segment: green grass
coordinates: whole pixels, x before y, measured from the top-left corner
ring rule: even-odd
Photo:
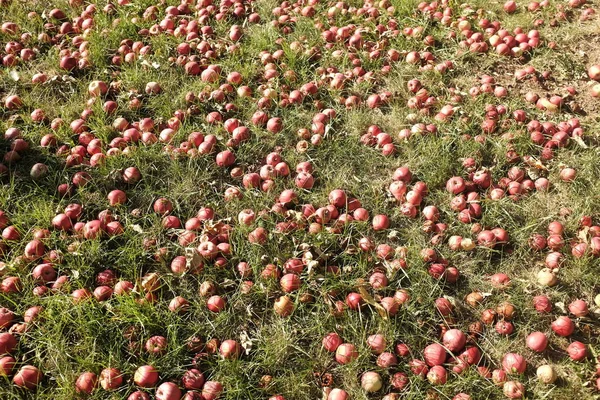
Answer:
[[[597,399],[595,365],[600,347],[595,297],[600,291],[597,275],[600,262],[590,255],[577,260],[566,245],[557,287],[542,288],[535,275],[543,267],[546,252],[533,252],[526,242],[533,233],[545,234],[550,221],[559,220],[566,226],[565,243],[576,238],[582,214],[599,222],[598,101],[589,96],[586,67],[598,62],[597,39],[599,20],[579,21],[580,9],[568,9],[569,20],[550,26],[563,1],[531,14],[520,0],[518,13],[507,15],[499,2],[471,1],[472,12],[457,2],[449,2],[454,17],[466,16],[476,28],[476,10],[507,28],[533,29],[536,18],[546,22],[538,28],[543,44],[556,41],[553,51],[544,45],[520,59],[470,53],[460,48],[461,34],[418,13],[416,0],[388,2],[396,8],[390,16],[382,3],[374,4],[381,16],[369,19],[347,11],[327,20],[326,13],[336,2],[318,2],[314,19],[289,10],[296,23],[286,23],[287,33],[272,24],[275,0],[259,0],[246,4],[246,14],[259,13],[261,24],[231,17],[210,20],[215,33],[189,42],[207,41],[217,56],[210,61],[194,51],[201,65],[217,64],[223,69],[219,82],[211,84],[189,75],[175,61],[182,38],[164,33],[146,36],[139,31],[160,22],[173,0],[161,2],[156,22],[142,18],[151,0],[135,1],[108,14],[102,11],[109,1],[97,0],[93,29],[84,36],[89,43],[90,69],[68,73],[59,68],[60,49],[78,50],[72,32],[59,39],[60,47],[39,40],[50,9],[60,7],[71,21],[87,4],[71,7],[67,1],[21,2],[14,0],[0,6],[1,22],[15,22],[33,37],[25,46],[37,49],[35,59],[0,69],[0,98],[17,93],[24,103],[20,110],[1,109],[0,129],[19,128],[29,147],[0,183],[0,206],[23,239],[6,243],[3,277],[20,277],[23,289],[18,293],[0,293],[0,306],[13,310],[19,323],[28,307],[43,306],[42,316],[18,336],[17,365],[35,364],[45,375],[36,391],[19,390],[8,377],[0,377],[0,399],[78,399],[74,384],[80,373],[114,367],[124,374],[124,384],[113,393],[97,388],[89,399],[123,399],[136,390],[132,375],[140,365],[151,364],[160,372],[160,381],[181,383],[181,375],[193,365],[224,386],[223,399],[267,399],[279,393],[288,400],[311,400],[323,398],[322,375],[331,374],[331,387],[342,388],[354,399],[378,399],[394,391],[404,399],[450,399],[461,391],[476,399],[502,399],[502,389],[470,368],[461,375],[450,372],[446,385],[434,386],[410,372],[408,361],[422,358],[422,348],[440,339],[441,328],[455,327],[466,332],[485,310],[508,300],[516,306],[515,333],[502,337],[489,325],[479,339],[469,339],[484,354],[480,365],[496,370],[506,352],[518,352],[528,359],[527,373],[514,377],[527,387],[526,399]],[[451,251],[446,242],[452,234],[475,239],[471,225],[459,222],[444,184],[452,176],[468,177],[462,159],[472,157],[498,181],[515,165],[526,169],[523,159],[512,165],[505,156],[510,145],[519,155],[539,157],[542,148],[532,143],[526,126],[509,118],[514,110],[525,109],[529,118],[557,123],[576,117],[583,123],[585,148],[572,141],[544,163],[552,187],[547,193],[535,191],[517,201],[507,198],[494,201],[481,192],[482,218],[477,221],[484,228],[502,227],[510,233],[510,244],[504,248]],[[60,143],[73,147],[80,143],[68,125],[85,110],[90,81],[118,82],[122,90],[97,99],[85,124],[107,151],[112,140],[121,136],[111,125],[118,116],[133,123],[147,117],[154,119],[156,136],[177,110],[187,114],[171,143],[176,149],[194,130],[217,137],[216,152],[194,157],[169,155],[162,144],[131,144],[127,153],[108,157],[103,165],[66,167],[65,157],[40,146],[40,139],[51,131]],[[314,165],[315,186],[310,190],[296,189],[299,205],[327,206],[330,190],[342,188],[372,215],[385,214],[391,218],[390,229],[376,233],[368,222],[351,222],[338,232],[308,233],[306,220],[293,233],[276,233],[276,225],[295,218],[270,211],[282,190],[294,188],[295,165],[306,160]],[[206,259],[201,273],[171,273],[170,260],[187,252],[177,239],[181,231],[165,230],[151,205],[161,196],[173,201],[173,214],[184,223],[205,206],[213,207],[218,221],[229,224],[231,253],[224,267]],[[388,272],[389,285],[382,289],[366,288],[377,299],[406,288],[412,297],[395,316],[383,318],[372,305],[334,315],[331,307],[359,287],[375,270],[388,270],[374,254],[354,250],[362,237],[371,237],[374,243],[406,248],[407,270]],[[206,114],[218,110],[224,119],[237,118],[252,131],[249,139],[235,148],[236,164],[245,172],[258,172],[268,154],[277,150],[291,169],[290,177],[277,177],[271,192],[244,188],[241,180],[215,164],[215,153],[224,150],[229,136],[221,124],[208,124]],[[414,182],[425,181],[430,189],[421,206],[436,205],[447,230],[439,244],[423,228],[424,217],[406,218],[387,190],[395,168],[409,165]],[[50,229],[45,249],[60,251],[63,260],[54,264],[58,275],[70,277],[64,288],[37,298],[31,271],[42,260],[24,260],[23,251],[38,228]],[[125,229],[122,235],[92,239],[52,229],[51,219],[72,202],[85,205],[81,221],[95,220],[101,210],[109,210]],[[289,295],[295,306],[290,317],[279,317],[273,310],[274,301],[284,294],[277,282],[259,276],[268,263],[282,268],[287,259],[309,256],[316,261],[311,272],[302,272],[300,289]],[[283,119],[284,129],[276,135],[250,123],[263,90],[270,87],[287,94],[307,82],[317,82],[319,91],[299,105],[281,106],[278,98],[265,113]],[[71,294],[74,289],[95,289],[97,273],[107,269],[136,286],[132,293],[101,302],[92,299],[74,304]],[[253,99],[238,99],[235,90],[225,98],[238,109],[229,111],[213,100],[185,102],[185,94],[216,90],[234,70],[253,91]],[[545,113],[524,101],[525,92],[564,95],[566,85],[579,90],[573,98],[584,110],[577,115],[567,106],[558,114]],[[437,62],[452,60],[453,68],[442,74],[399,61],[384,75],[387,50],[432,52]],[[409,344],[412,354],[390,369],[379,368],[365,341],[376,332],[386,336],[388,352],[399,342]],[[549,325],[573,299],[584,299],[592,310],[589,317],[576,319],[577,331],[570,339],[553,335]],[[329,26],[360,26],[369,49],[351,50],[338,41],[328,49],[315,20]],[[227,360],[217,354],[197,354],[186,347],[191,336],[204,341],[234,339],[247,346],[239,360]],[[337,110],[321,143],[298,152],[298,129],[309,128],[320,107]],[[460,271],[460,279],[454,284],[433,279],[419,251],[430,247]],[[322,337],[333,331],[358,348],[359,358],[341,366],[321,346]],[[407,81],[417,78],[437,101],[430,116],[408,108]],[[389,158],[358,140],[372,124],[391,135],[397,152]],[[152,51],[118,67],[110,62],[124,39],[141,42]],[[476,142],[487,105],[507,107],[498,131]],[[467,93],[487,73],[510,93],[505,99]],[[209,311],[198,289],[203,282],[214,282],[227,307],[218,314]],[[333,73],[353,72],[355,60],[374,77],[362,83],[352,76],[339,91],[329,86]],[[547,82],[515,82],[514,71],[528,65],[553,74]],[[549,349],[538,355],[525,347],[525,337],[535,329],[549,334]],[[88,171],[93,181],[62,198],[56,187],[71,181],[77,171]],[[259,52],[283,51],[282,58],[273,61],[279,76],[266,82]],[[368,395],[360,386],[361,374],[376,370],[383,378],[383,390]],[[141,280],[150,272],[160,276],[155,303],[144,302]],[[565,348],[576,339],[588,344],[590,356],[582,362],[570,361]],[[168,345],[165,355],[149,355],[142,346],[154,335],[166,336]],[[537,382],[535,368],[552,363],[560,378],[551,386]],[[437,125],[437,131],[399,140],[398,132],[417,123]],[[542,316],[532,307],[532,297],[546,293],[555,305],[552,314]],[[434,47],[402,34],[402,28],[420,26],[436,40]],[[370,93],[392,92],[390,103],[372,111],[364,103]],[[236,23],[244,29],[238,53],[227,51],[229,28]],[[451,318],[442,319],[433,302],[447,296],[456,306]],[[390,387],[390,377],[398,371],[408,373],[411,384],[401,392]],[[122,170],[133,165],[141,171],[142,181],[128,185],[119,178]],[[174,296],[182,296],[190,302],[189,312],[177,315],[167,308]],[[498,271],[510,275],[511,285],[505,289],[494,288],[487,278]],[[433,116],[447,103],[458,107],[453,118],[442,124]],[[106,195],[115,188],[127,192],[127,203],[110,207]],[[269,231],[266,244],[250,244],[247,235],[259,226]],[[38,181],[30,178],[31,165],[40,162],[49,166],[49,174]],[[577,168],[577,178],[572,184],[560,181],[560,168],[566,165]],[[484,303],[472,308],[463,299],[474,290],[488,294]],[[395,19],[401,34],[378,36],[376,28]],[[249,227],[238,223],[238,213],[251,208],[258,217]],[[359,95],[364,104],[347,109],[339,98]],[[225,202],[224,191],[232,186],[241,190],[242,198]],[[149,81],[160,82],[162,93],[149,96],[143,91]],[[244,260],[251,266],[253,276],[242,278],[235,267]],[[117,112],[108,116],[101,106],[108,99],[118,102]],[[31,84],[33,74],[45,71],[51,79],[43,84]],[[42,108],[48,119],[43,123],[33,122],[30,112]],[[0,32],[2,47],[20,37]],[[11,142],[1,137],[0,156],[10,151]],[[53,131],[49,121],[61,117],[66,123]],[[133,96],[142,101],[139,110],[128,106]],[[383,57],[370,59],[369,52],[380,48]],[[341,274],[326,273],[327,266],[339,266]],[[296,82],[284,77],[286,70],[296,73]],[[253,281],[252,289],[243,293],[244,281]],[[180,17],[182,21],[198,20],[197,14]],[[346,5],[361,8],[364,3],[350,0]],[[162,259],[154,256],[160,248],[168,254]],[[452,97],[455,91],[463,97],[459,104]],[[500,136],[511,131],[512,141]]]

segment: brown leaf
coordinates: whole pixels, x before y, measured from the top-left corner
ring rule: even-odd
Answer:
[[[186,266],[186,270],[191,271],[195,270],[202,262],[202,258],[195,248],[191,247],[187,247],[189,248],[185,248]]]
[[[381,317],[385,320],[389,319],[388,318],[387,312],[383,306],[375,301],[372,296],[368,293],[364,286],[362,286],[362,285],[358,287],[359,292],[366,303],[369,304],[375,308]]]

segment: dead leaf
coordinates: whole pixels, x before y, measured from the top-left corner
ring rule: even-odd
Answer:
[[[389,278],[387,279],[392,279],[396,272],[392,264],[386,261],[384,261],[383,264],[386,269],[387,274],[385,275]]]
[[[155,62],[150,63],[149,61],[145,60],[144,59],[141,63],[141,65],[148,67],[155,68],[153,69],[158,69],[160,68],[160,64]]]
[[[18,72],[14,69],[9,72],[9,75],[15,82],[20,80],[20,76]]]
[[[375,301],[372,296],[368,293],[364,286],[364,281],[358,288],[359,292],[366,303],[369,304],[375,308],[381,317],[385,320],[389,319],[388,318],[387,312],[383,306]]]
[[[253,342],[246,331],[242,331],[240,334],[240,343],[243,348],[244,348],[246,356],[247,355],[249,355],[253,345]]]
[[[307,271],[310,276],[312,272],[319,264],[318,261],[312,260],[307,263]]]
[[[349,254],[354,255],[359,253],[357,246],[352,245],[348,245],[345,251],[346,254]]]
[[[582,138],[577,135],[572,135],[572,139],[581,147],[587,149],[588,147],[585,143]]]
[[[584,242],[587,242],[587,238],[589,229],[590,228],[586,226],[579,230],[578,234],[577,232],[577,237]]]
[[[541,176],[540,175],[537,169],[533,168],[527,168],[526,171],[527,171],[527,175],[533,180],[537,179]]]
[[[141,282],[141,286],[147,291],[150,292],[157,289],[159,281],[160,276],[156,273],[151,273],[147,274],[142,278]]]
[[[224,279],[221,284],[221,287],[225,288],[237,286],[238,284],[234,281],[230,279]]]
[[[195,248],[191,247],[187,247],[186,249],[185,247],[186,266],[186,270],[191,271],[195,270],[202,262],[202,258]]]
[[[130,226],[131,229],[136,232],[142,234],[140,233],[144,233],[144,232],[142,228],[139,224],[134,224]]]

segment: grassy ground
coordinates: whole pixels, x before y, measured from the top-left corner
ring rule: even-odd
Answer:
[[[321,374],[332,374],[334,387],[345,389],[353,399],[376,399],[391,391],[388,377],[398,371],[409,373],[410,382],[401,399],[450,398],[462,391],[477,399],[503,399],[502,388],[479,375],[474,367],[459,375],[450,372],[447,384],[436,387],[409,372],[408,360],[421,357],[422,348],[439,338],[440,327],[446,323],[434,307],[434,300],[445,295],[456,303],[454,326],[466,332],[485,309],[509,300],[517,309],[514,334],[502,337],[489,326],[477,343],[484,356],[481,364],[496,369],[506,351],[521,353],[528,359],[528,372],[515,378],[527,386],[526,399],[595,399],[594,375],[600,329],[593,299],[599,292],[597,257],[574,258],[567,247],[557,287],[539,287],[536,277],[547,253],[531,251],[526,240],[534,233],[545,234],[549,221],[563,221],[568,239],[575,237],[581,215],[590,215],[599,223],[598,101],[590,97],[586,67],[598,61],[598,18],[579,22],[580,9],[571,9],[561,0],[536,13],[527,12],[523,1],[517,14],[507,15],[499,2],[470,1],[472,7],[511,30],[520,25],[527,32],[538,17],[547,22],[538,28],[544,45],[554,40],[556,48],[540,47],[521,59],[464,52],[447,33],[457,30],[434,23],[416,10],[417,0],[391,0],[399,29],[421,25],[437,40],[433,48],[401,34],[390,38],[385,49],[432,51],[437,61],[450,60],[455,66],[445,74],[421,70],[405,62],[394,63],[386,76],[380,72],[385,59],[369,60],[367,50],[354,51],[376,78],[371,82],[350,82],[342,92],[323,85],[315,98],[338,112],[321,144],[297,152],[297,129],[308,128],[318,110],[312,101],[286,108],[272,107],[267,114],[283,118],[284,129],[276,135],[250,125],[261,83],[289,92],[321,77],[317,67],[337,67],[341,73],[353,67],[346,47],[338,43],[333,49],[342,50],[343,57],[335,60],[311,18],[290,11],[298,20],[289,34],[269,25],[277,1],[261,0],[246,4],[247,13],[258,12],[262,22],[250,25],[246,19],[210,20],[216,35],[206,39],[216,50],[222,71],[219,83],[205,83],[168,59],[183,40],[166,33],[143,37],[139,31],[161,21],[172,0],[159,3],[156,22],[141,18],[151,0],[137,0],[104,14],[105,0],[97,1],[93,27],[88,34],[90,69],[68,73],[59,68],[59,47],[39,41],[48,11],[57,6],[71,19],[81,14],[85,5],[71,7],[66,1],[22,2],[14,0],[0,5],[1,22],[11,21],[33,35],[29,46],[40,50],[33,60],[0,69],[1,98],[18,93],[24,104],[19,110],[2,109],[0,128],[18,127],[31,146],[17,163],[11,164],[0,189],[0,206],[23,239],[6,243],[4,276],[20,276],[23,288],[19,293],[0,293],[0,305],[13,311],[19,320],[28,307],[43,306],[42,317],[18,337],[17,362],[38,366],[45,377],[35,393],[16,388],[9,378],[0,377],[0,399],[76,399],[74,382],[82,372],[117,367],[125,374],[125,384],[113,393],[97,388],[89,399],[125,398],[136,389],[131,376],[141,364],[155,365],[162,381],[180,382],[182,374],[193,365],[194,355],[187,347],[188,338],[241,340],[247,351],[238,361],[207,354],[198,364],[208,379],[223,383],[225,399],[265,399],[279,393],[289,400],[322,398]],[[60,143],[75,147],[78,139],[68,126],[86,107],[88,85],[92,80],[120,81],[122,91],[109,97],[118,103],[116,114],[106,114],[97,100],[85,125],[103,144],[103,152],[119,133],[111,125],[118,116],[133,122],[148,117],[166,123],[176,110],[190,110],[184,95],[217,88],[231,71],[239,71],[255,93],[254,100],[227,96],[239,109],[228,113],[214,101],[195,101],[198,114],[186,116],[172,143],[177,146],[194,130],[218,136],[218,152],[226,148],[227,134],[221,124],[211,125],[204,120],[209,111],[223,111],[224,119],[236,117],[252,129],[250,138],[235,149],[236,165],[246,172],[257,172],[267,154],[277,149],[292,171],[291,177],[277,178],[271,192],[243,188],[240,180],[215,164],[215,155],[171,157],[160,144],[130,146],[130,154],[108,157],[105,165],[66,167],[65,157],[39,145],[41,137],[52,131],[49,123],[35,123],[29,115],[35,109],[44,109],[48,121],[61,117],[66,124],[53,131]],[[508,110],[525,109],[529,118],[557,123],[577,116],[584,129],[585,148],[572,141],[546,162],[551,189],[518,199],[482,200],[484,227],[502,227],[510,233],[509,247],[493,250],[478,247],[469,252],[449,250],[446,239],[454,234],[475,239],[471,225],[458,222],[444,183],[454,175],[466,176],[461,159],[471,157],[490,170],[496,183],[513,165],[526,166],[522,159],[511,165],[505,158],[509,142],[501,133],[512,132],[512,145],[519,155],[539,156],[542,148],[530,142],[526,127],[511,120],[481,143],[462,135],[480,135],[485,104],[504,104]],[[311,234],[301,229],[285,235],[272,230],[284,217],[268,211],[248,228],[236,222],[241,209],[269,210],[283,189],[294,187],[294,168],[301,161],[312,161],[316,182],[313,190],[296,190],[300,204],[326,205],[329,192],[339,187],[358,199],[371,215],[388,214],[392,227],[382,232],[373,231],[369,222],[353,222],[340,232]],[[232,252],[224,269],[208,261],[200,274],[175,275],[169,268],[170,260],[185,253],[172,230],[164,230],[151,205],[160,196],[173,201],[173,214],[185,222],[204,206],[214,207],[216,218],[234,226],[230,236]],[[394,317],[384,318],[371,306],[333,316],[330,300],[343,300],[381,264],[372,253],[349,251],[366,235],[376,243],[407,247],[407,270],[390,275],[388,288],[368,292],[387,297],[404,287],[412,298]],[[386,190],[398,166],[409,166],[415,179],[426,182],[430,192],[422,205],[436,205],[448,228],[440,244],[431,245],[431,235],[423,232],[423,218],[405,218]],[[63,261],[54,265],[59,274],[70,277],[65,289],[43,297],[34,296],[31,271],[40,261],[24,262],[20,257],[37,227],[51,229],[45,247],[62,251]],[[152,271],[161,275],[156,303],[138,302],[140,295],[114,296],[108,301],[73,302],[71,292],[82,287],[93,291],[97,272],[112,268],[120,279],[136,282]],[[301,257],[308,248],[320,261],[311,274],[303,272],[301,289],[291,294],[296,309],[287,319],[273,313],[273,303],[282,293],[278,283],[259,278],[263,267],[270,262],[281,267],[288,258]],[[52,229],[52,218],[71,202],[84,205],[83,221],[93,220],[101,210],[109,209],[125,229],[122,235],[89,240]],[[398,132],[413,125],[406,84],[417,77],[438,101],[431,116],[416,116],[418,122],[437,124],[438,132],[399,141]],[[573,98],[584,109],[576,114],[567,106],[559,114],[544,113],[524,101],[525,91],[563,95],[568,84],[579,90]],[[405,342],[413,350],[410,358],[400,359],[398,367],[380,369],[365,342],[374,333],[385,334],[390,352],[396,342]],[[563,312],[559,307],[579,298],[592,307],[591,317],[576,319],[577,333],[567,339],[553,335],[549,324]],[[462,273],[457,283],[444,283],[429,276],[419,251],[431,246]],[[358,360],[341,366],[320,345],[324,334],[334,331],[358,348]],[[381,6],[378,22],[347,14],[329,20],[323,16],[335,2],[319,2],[316,18],[328,25],[362,24],[371,40],[377,23],[386,24],[390,18]],[[392,135],[397,153],[389,158],[358,140],[373,123]],[[338,96],[361,95],[385,90],[393,93],[389,105],[373,110],[364,106],[348,109],[338,102]],[[277,68],[296,72],[296,83],[280,77],[266,84],[258,52],[284,50]],[[130,64],[110,64],[123,38],[145,43],[153,52]],[[467,92],[486,73],[509,90],[504,100],[485,94],[472,99]],[[203,281],[213,281],[228,304],[220,314],[209,312],[198,288]],[[450,87],[465,95],[453,119],[438,124],[432,116],[451,98]],[[93,180],[67,198],[58,195],[57,185],[70,182],[76,171],[87,171]],[[537,355],[525,347],[525,337],[535,329],[548,333],[551,342],[548,351]],[[527,64],[553,75],[545,82],[516,83],[513,73]],[[360,374],[373,370],[381,373],[385,387],[373,396],[360,389]],[[168,338],[168,352],[160,357],[147,354],[141,345],[154,334]],[[589,344],[590,357],[582,362],[571,361],[564,350],[573,339]],[[230,26],[236,23],[245,29],[238,54],[224,51]],[[560,378],[554,385],[543,385],[534,377],[537,365],[553,364]],[[550,315],[540,315],[532,307],[533,295],[546,294],[558,305]],[[133,166],[139,168],[143,180],[131,186],[116,179],[122,169]],[[509,275],[513,284],[503,291],[492,287],[487,277],[499,271]],[[190,301],[190,311],[180,315],[169,312],[168,303],[177,295]],[[268,229],[268,241],[262,245],[248,243],[248,234],[258,226]],[[470,307],[462,299],[474,290],[490,294],[482,306]],[[128,199],[124,205],[110,206],[106,197],[113,188],[125,191]],[[33,163],[47,163],[50,174],[36,181],[28,175]],[[559,172],[564,164],[578,169],[574,183],[561,182]],[[254,276],[242,280],[234,267],[243,260],[253,268]],[[294,41],[320,50],[321,59],[294,50]],[[243,198],[225,202],[224,191],[231,186],[241,189]],[[569,20],[550,26],[560,5],[569,10]],[[150,97],[143,92],[147,82],[160,82],[162,93]],[[42,85],[29,83],[38,71],[55,78]],[[470,15],[463,5],[450,1],[455,16]],[[74,50],[72,33],[59,39],[60,46]],[[128,102],[137,94],[143,107],[131,110]],[[331,264],[344,270],[339,276],[323,272]],[[168,255],[158,262],[153,255],[160,248],[168,248]],[[246,279],[255,283],[248,294],[239,290]],[[2,45],[20,36],[0,33]],[[0,138],[2,154],[10,150],[10,141]],[[144,248],[146,238],[156,238],[156,245]],[[266,374],[273,378],[268,385],[260,385]],[[131,328],[137,333],[132,339],[123,334]],[[300,301],[308,293],[314,301]]]

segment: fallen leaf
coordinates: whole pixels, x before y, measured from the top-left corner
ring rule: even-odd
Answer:
[[[19,81],[20,80],[20,76],[18,72],[14,69],[9,72],[9,76],[15,81]]]
[[[132,230],[138,233],[144,233],[143,229],[142,228],[139,224],[134,224],[130,226]]]
[[[582,138],[577,135],[572,135],[572,139],[581,147],[586,149],[589,147],[585,143]]]
[[[373,299],[373,298],[367,291],[363,285],[362,285],[358,287],[359,292],[366,303],[369,304],[375,308],[381,317],[385,320],[389,319],[388,318],[387,312],[384,307]]]
[[[191,271],[195,270],[202,262],[202,258],[195,248],[191,247],[187,247],[186,249],[185,247],[186,266],[186,270]]]
[[[240,334],[240,343],[243,348],[244,348],[246,356],[247,355],[249,355],[253,345],[253,341],[252,340],[249,336],[246,331],[242,331]]]

